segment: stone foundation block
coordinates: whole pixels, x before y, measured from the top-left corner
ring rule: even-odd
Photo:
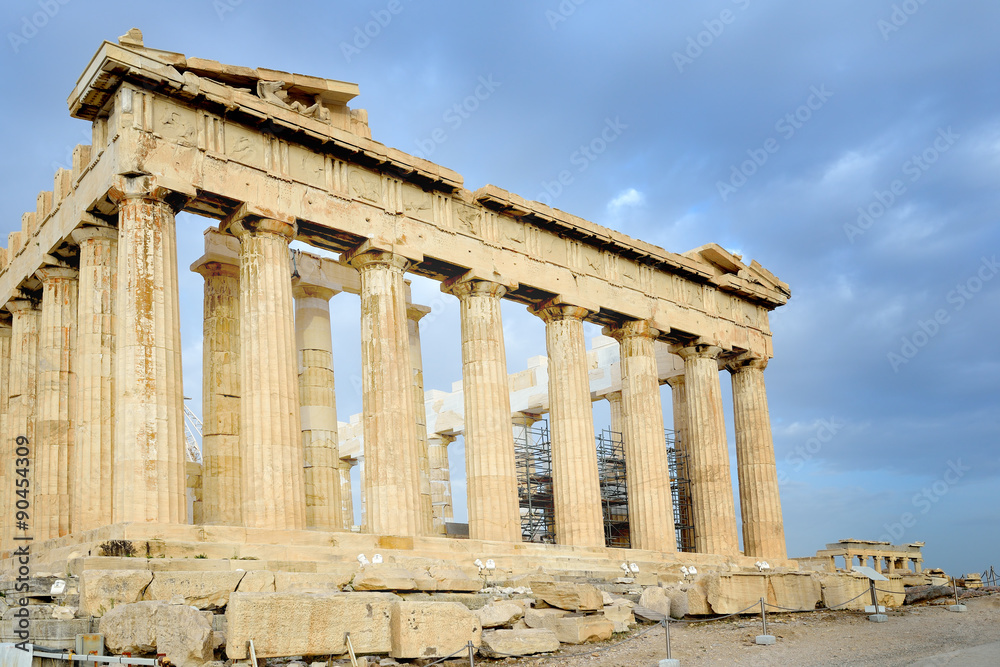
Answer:
[[[245,573],[228,571],[208,571],[174,572],[156,572],[143,596],[143,600],[158,600],[169,601],[180,595],[184,600],[185,604],[205,610],[221,609],[228,604],[229,597],[236,589]]]
[[[417,589],[412,573],[405,569],[388,567],[370,567],[364,569],[353,578],[353,588],[357,591],[409,591]]]
[[[611,638],[614,631],[614,624],[602,615],[584,616],[565,617],[557,619],[554,624],[554,632],[561,643],[580,644],[607,640]]]
[[[287,572],[275,572],[274,577],[274,590],[279,593],[286,592],[314,592],[318,593],[331,592],[339,592],[352,580],[352,574],[348,572],[340,573],[309,573]]]
[[[513,623],[524,615],[524,607],[516,602],[506,601],[499,602],[491,602],[475,612],[479,617],[481,624],[484,629],[489,628],[508,627]]]
[[[86,570],[80,576],[80,613],[83,615],[99,617],[118,605],[139,602],[153,578],[153,573],[147,570]]]
[[[449,602],[433,602],[399,601],[393,605],[391,623],[391,657],[396,658],[440,658],[460,651],[471,640],[477,648],[481,643],[482,628],[477,616],[461,604]]]
[[[536,582],[531,585],[532,594],[537,598],[554,607],[571,611],[597,611],[603,609],[603,598],[600,590],[593,586],[588,584],[565,583],[559,582]]]
[[[186,605],[169,604],[159,601],[145,601],[117,606],[102,617],[100,624],[100,633],[104,635],[107,648],[113,654],[129,653],[136,654],[164,653],[168,661],[177,667],[198,667],[213,659],[212,641],[213,637],[211,622],[206,615]]]
[[[521,630],[492,630],[483,632],[480,652],[484,657],[498,658],[509,656],[523,656],[557,651],[561,645],[554,631],[546,629],[523,629]]]
[[[387,653],[391,650],[390,631],[391,610],[398,597],[383,593],[236,593],[232,594],[226,613],[227,625],[227,657],[244,661],[248,656],[247,641],[253,639],[257,657],[339,655],[346,652],[345,633],[350,632],[355,652],[367,654]]]

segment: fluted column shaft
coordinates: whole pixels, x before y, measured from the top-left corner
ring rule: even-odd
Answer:
[[[242,525],[242,465],[240,451],[241,384],[240,379],[240,286],[238,265],[216,262],[207,262],[193,268],[205,279],[204,291],[202,396],[203,404],[202,459],[202,522],[208,525]]]
[[[483,280],[463,280],[455,283],[446,283],[444,289],[459,297],[462,344],[466,463],[468,492],[469,530],[471,539],[521,542],[521,532],[509,390],[501,314],[501,299],[507,290],[503,285]]]
[[[33,536],[37,514],[33,509],[36,501],[34,485],[37,456],[37,443],[35,427],[38,357],[38,340],[40,313],[37,303],[28,299],[16,299],[7,303],[7,308],[12,314],[6,431],[4,443],[4,458],[1,464],[6,467],[6,477],[11,483],[2,489],[7,498],[7,514],[0,523],[3,528],[2,550],[12,550],[15,545],[14,536]],[[16,489],[28,489],[28,531],[16,529],[13,520],[17,500]],[[16,438],[26,437],[29,450],[28,466],[18,465],[15,454]],[[23,477],[15,471],[27,468],[27,473]],[[21,479],[28,479],[26,487],[20,484]]]
[[[340,459],[338,466],[341,494],[342,524],[346,530],[350,530],[354,524],[353,489],[352,491],[351,472],[353,466],[350,460]]]
[[[421,507],[419,464],[416,437],[411,365],[408,338],[404,273],[410,262],[405,257],[382,251],[374,250],[352,256],[350,263],[359,270],[361,287],[362,388],[365,460],[364,480],[366,525],[369,532],[384,535],[416,536],[422,532],[423,522]]]
[[[115,522],[186,523],[187,513],[181,344],[174,208],[167,201],[171,193],[150,185],[147,178],[123,178],[111,195],[119,205],[119,231],[115,301],[116,317],[115,392],[114,486],[113,517]]]
[[[118,241],[118,229],[106,227],[82,227],[73,232],[72,237],[80,249],[78,301],[77,338],[74,366],[76,371],[75,432],[71,513],[71,531],[76,532],[95,529],[113,522],[113,505],[116,324],[115,308]]]
[[[288,246],[296,231],[290,224],[266,218],[244,217],[231,223],[230,229],[240,239],[240,437],[242,520],[245,527],[277,530],[306,528],[306,515],[300,409],[295,343],[294,308],[291,279],[292,270]]]
[[[767,364],[767,359],[750,359],[732,363],[728,367],[732,375],[733,403],[734,407],[737,465],[745,556],[783,560],[787,557],[773,443],[763,372]]]
[[[624,434],[623,400],[623,395],[622,391],[608,393],[605,397],[609,404],[610,410],[610,429],[613,433]]]
[[[330,289],[298,283],[294,285],[296,342],[298,351],[299,386],[301,409],[301,434],[305,461],[306,525],[310,528],[328,531],[344,530],[341,484],[334,369],[333,364],[330,299],[337,293]]]
[[[453,511],[452,494],[448,456],[448,446],[455,440],[454,436],[438,434],[428,436],[428,444],[431,473],[431,484],[434,518],[434,534],[447,534],[447,524],[453,520]]]
[[[597,460],[583,323],[588,311],[577,306],[555,305],[534,311],[546,322],[546,341],[548,360],[552,466],[556,541],[560,544],[599,547],[605,545]]]
[[[654,343],[660,333],[645,322],[632,320],[610,333],[620,344],[622,395],[622,415],[630,539],[632,548],[669,552],[677,552],[668,459],[664,439],[664,430]]]
[[[70,532],[70,511],[73,480],[71,461],[73,457],[76,380],[73,357],[76,342],[78,274],[74,268],[46,267],[35,272],[43,286],[38,345],[39,366],[37,391],[35,507],[35,538],[41,540],[63,536]]]
[[[429,308],[412,304],[407,304],[407,324],[410,361],[412,373],[411,383],[415,420],[414,424],[420,480],[421,514],[421,533],[427,535],[433,534],[433,503],[431,487],[431,472],[429,456],[423,381],[422,352],[420,336],[419,321],[430,312]]]
[[[718,367],[720,348],[706,345],[694,345],[680,349],[678,353],[684,360],[684,366],[688,408],[688,447],[697,552],[730,556],[738,554],[735,509],[725,428]]]
[[[6,534],[15,510],[14,502],[16,497],[14,493],[16,488],[14,480],[8,476],[8,467],[11,460],[15,458],[13,449],[15,436],[7,432],[8,422],[8,404],[11,375],[11,350],[12,328],[9,321],[0,318],[0,517],[5,517],[0,523],[0,552],[6,548]]]
[[[678,499],[680,520],[682,524],[691,527],[681,530],[681,547],[686,551],[694,551],[695,547],[694,530],[694,514],[692,503],[691,463],[688,439],[687,393],[684,375],[677,375],[667,379],[671,389],[674,438],[674,445],[676,454],[678,477],[685,476],[687,483],[678,483]]]

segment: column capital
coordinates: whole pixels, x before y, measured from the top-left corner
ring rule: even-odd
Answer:
[[[607,326],[603,328],[602,333],[607,336],[611,337],[620,342],[627,338],[645,338],[656,340],[661,332],[652,326],[648,320],[629,320],[617,327],[613,327]]]
[[[528,311],[539,317],[547,324],[551,322],[571,320],[582,321],[592,312],[584,307],[563,303],[555,303],[554,300],[548,300],[529,307]]]
[[[609,392],[602,397],[609,401],[618,400],[618,401],[622,400],[622,390],[615,391]]]
[[[191,266],[191,271],[199,274],[206,278],[217,276],[233,278],[239,278],[239,265],[215,261],[202,261]]]
[[[244,203],[227,218],[220,223],[220,230],[229,232],[241,240],[248,234],[274,234],[285,238],[287,243],[294,240],[297,232],[297,225],[293,219],[282,220],[272,213],[259,210]]]
[[[757,369],[763,371],[768,365],[769,359],[755,356],[750,353],[743,353],[733,358],[726,360],[725,367],[732,373],[736,373],[746,369]]]
[[[441,441],[442,445],[446,447],[451,444],[457,439],[457,435],[448,434],[442,433],[428,433],[428,440],[437,440]]]
[[[685,384],[685,375],[682,373],[666,378],[665,382],[673,389],[684,386]]]
[[[417,304],[407,303],[407,319],[411,321],[418,322],[425,316],[432,312],[432,308]]]
[[[36,299],[26,298],[15,298],[8,301],[5,306],[8,311],[12,313],[34,310],[39,310],[39,303]]]
[[[502,298],[509,290],[508,286],[501,283],[484,279],[470,277],[466,274],[456,278],[448,279],[441,284],[441,291],[452,294],[461,299],[471,296],[487,296],[495,298]]]
[[[292,283],[293,295],[296,299],[305,298],[316,298],[328,301],[341,292],[331,288],[305,283],[300,278],[293,278]]]
[[[403,273],[413,264],[410,259],[390,251],[374,249],[365,249],[363,247],[344,254],[342,261],[360,271],[375,267],[385,268]]]
[[[117,240],[118,236],[118,228],[110,226],[83,226],[75,228],[71,233],[71,238],[78,246],[92,240]]]
[[[722,352],[722,348],[714,345],[700,344],[695,343],[686,346],[678,345],[671,346],[671,351],[686,360],[690,358],[697,358],[717,360]]]
[[[43,266],[35,271],[35,276],[44,283],[47,283],[54,280],[72,280],[77,278],[79,273],[77,269],[69,267],[57,266]]]
[[[120,175],[115,178],[107,193],[108,198],[118,206],[129,200],[143,200],[169,204],[175,213],[183,209],[187,202],[196,197],[197,193],[189,184],[170,181],[151,175],[145,174],[134,176]]]

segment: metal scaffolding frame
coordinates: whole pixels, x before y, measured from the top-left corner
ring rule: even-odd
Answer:
[[[551,443],[547,421],[543,420],[534,425],[519,425],[515,430],[514,440],[522,534],[523,541],[541,543],[555,543],[554,503],[552,485]]]
[[[556,543],[552,482],[551,442],[547,420],[542,420],[532,425],[519,425],[514,436],[522,537],[526,542]],[[599,477],[606,547],[630,548],[630,539],[625,457],[622,434],[605,428],[595,439],[597,452]],[[691,508],[690,482],[687,455],[678,445],[673,431],[667,430],[665,436],[678,551],[694,552],[694,532]]]

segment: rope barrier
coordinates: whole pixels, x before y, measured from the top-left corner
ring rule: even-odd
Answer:
[[[689,624],[711,622],[722,620],[742,614],[751,609],[760,606],[760,602],[759,601],[739,611],[729,614],[713,618],[705,619],[694,619],[690,620],[680,619],[674,619],[670,622],[677,623],[685,623]]]
[[[850,603],[870,593],[870,590],[865,590],[863,593],[851,599],[841,603],[836,604],[830,607],[826,607],[811,609],[792,609],[769,603],[764,603],[769,607],[770,607],[792,613],[803,613],[825,611],[833,611],[838,607],[840,607]]]

